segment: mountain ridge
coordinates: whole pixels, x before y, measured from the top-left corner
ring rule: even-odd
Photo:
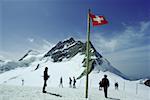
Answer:
[[[8,65],[7,68],[6,72],[7,71],[20,67],[30,67],[31,64],[35,62],[39,62],[36,66],[41,64],[39,63],[43,61],[48,62],[46,61],[51,61],[55,63],[62,62],[65,60],[69,60],[75,56],[75,55],[80,54],[85,56],[86,50],[86,43],[80,42],[82,41],[77,41],[73,38],[72,37],[68,39],[63,41],[60,41],[53,47],[47,52],[45,53],[41,53],[31,50],[30,50],[22,57],[17,61],[13,62],[14,63],[13,68],[10,63],[5,65]],[[135,80],[132,78],[130,78],[122,73],[114,67],[113,67],[109,61],[105,58],[95,49],[93,44],[90,41],[90,53],[91,57],[90,61],[90,65],[88,73],[91,73],[91,71],[96,70],[97,70],[97,72],[103,71],[104,72],[108,71],[117,75],[127,80]],[[78,78],[78,79],[82,78],[85,74],[85,70],[84,70]],[[82,67],[85,69],[85,57],[82,62]],[[5,64],[4,66],[0,67],[0,68],[4,68]],[[10,68],[8,67],[11,66],[12,69],[8,69]]]

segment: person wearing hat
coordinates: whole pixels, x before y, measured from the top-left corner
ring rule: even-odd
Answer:
[[[102,80],[102,85],[104,89],[105,98],[107,98],[107,92],[109,85],[109,80],[107,79],[107,75],[104,75],[104,78]]]
[[[48,72],[48,67],[45,67],[44,74],[44,82],[43,91],[41,92],[46,93],[45,89],[47,85],[47,81],[49,77]]]

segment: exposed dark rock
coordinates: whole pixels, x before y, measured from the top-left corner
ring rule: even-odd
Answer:
[[[50,57],[52,58],[54,62],[59,62],[61,59],[61,62],[64,58],[68,58],[66,59],[74,57],[77,53],[85,54],[86,50],[86,43],[82,43],[81,41],[76,41],[72,38],[71,38],[67,40],[66,40],[62,42],[63,41],[58,42],[56,46],[55,46],[43,56],[46,57]],[[94,52],[94,54],[98,59],[102,57],[96,50],[90,41],[90,46]],[[100,61],[99,63],[101,63]]]

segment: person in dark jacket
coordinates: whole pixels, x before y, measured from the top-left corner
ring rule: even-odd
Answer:
[[[22,86],[24,86],[24,79],[22,79]]]
[[[61,76],[60,81],[59,87],[62,87],[63,89],[63,80]]]
[[[76,88],[76,84],[75,86],[76,83],[76,80],[74,76],[73,78],[73,88]]]
[[[41,92],[46,93],[45,89],[47,85],[47,81],[49,77],[48,72],[48,67],[45,67],[44,74],[44,82],[43,91]]]
[[[69,78],[69,86],[71,89],[72,85],[72,80],[70,76]]]
[[[118,86],[119,86],[117,81],[116,83],[115,81],[115,90],[118,90]]]
[[[104,89],[105,98],[107,98],[107,92],[109,85],[109,80],[107,79],[107,75],[104,75],[104,78],[102,80],[102,85]]]

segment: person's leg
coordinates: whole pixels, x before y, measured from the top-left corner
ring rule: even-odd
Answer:
[[[109,88],[106,88],[106,99],[107,97],[107,89]]]
[[[73,88],[76,88],[75,84],[74,83]]]
[[[107,89],[108,88],[104,87],[104,93],[106,99],[107,97]]]
[[[45,80],[45,88],[47,85],[47,80]]]
[[[44,80],[43,92],[44,93],[46,93],[45,89],[47,85],[46,82],[46,80]]]

